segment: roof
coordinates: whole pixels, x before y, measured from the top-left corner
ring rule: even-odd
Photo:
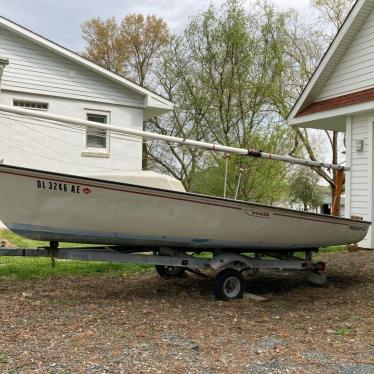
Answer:
[[[174,106],[172,102],[158,94],[147,89],[127,79],[104,68],[94,63],[72,51],[33,32],[28,29],[23,27],[4,17],[0,16],[0,26],[1,26],[25,38],[78,64],[86,68],[95,72],[100,75],[125,87],[143,96],[144,96],[144,119],[149,119],[151,118],[173,110]]]
[[[344,107],[350,105],[358,104],[363,103],[374,100],[374,88],[371,88],[351,93],[337,96],[332,98],[319,101],[313,103],[304,109],[298,112],[295,117],[299,117],[311,114]]]
[[[363,92],[357,95],[344,95],[336,98],[319,101],[315,101],[321,91],[346,51],[368,16],[374,7],[374,0],[357,0],[345,20],[320,62],[314,73],[293,107],[287,118],[288,124],[306,127],[324,128],[334,130],[343,130],[340,120],[343,120],[345,126],[345,115],[357,111],[368,110],[374,106],[369,101],[373,100],[371,91]],[[318,120],[318,124],[312,123]]]

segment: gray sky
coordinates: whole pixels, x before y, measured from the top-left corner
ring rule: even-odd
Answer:
[[[5,17],[49,39],[75,51],[83,50],[84,42],[80,35],[80,25],[90,18],[99,16],[103,18],[114,16],[119,19],[129,13],[154,14],[166,20],[171,28],[175,30],[181,29],[188,22],[189,18],[207,7],[210,3],[221,4],[223,0],[103,0],[0,0],[0,15]],[[292,7],[306,13],[308,6],[309,0],[272,0],[280,9],[286,9]]]

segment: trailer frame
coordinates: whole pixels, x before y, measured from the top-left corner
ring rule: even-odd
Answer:
[[[91,261],[96,261],[155,265],[158,273],[165,278],[180,276],[186,270],[203,276],[203,271],[211,270],[217,273],[214,279],[214,293],[217,298],[223,300],[228,300],[242,297],[244,290],[243,272],[250,271],[256,273],[262,269],[269,269],[283,271],[301,271],[306,272],[308,280],[314,284],[323,285],[327,279],[324,274],[325,266],[323,262],[314,263],[313,258],[313,252],[318,252],[318,248],[299,251],[306,253],[303,258],[294,255],[295,249],[290,249],[282,252],[258,251],[244,251],[240,253],[217,249],[218,250],[207,249],[206,252],[212,252],[212,258],[197,257],[203,250],[193,252],[189,249],[163,247],[151,248],[112,246],[82,247],[59,248],[59,242],[51,242],[49,246],[32,249],[24,248],[0,248],[0,256],[43,257],[50,257],[53,264],[56,259]]]

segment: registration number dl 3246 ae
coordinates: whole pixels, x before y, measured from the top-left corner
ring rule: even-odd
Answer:
[[[60,182],[43,180],[37,180],[37,189],[48,190],[56,191],[60,192],[76,194],[87,194],[91,193],[91,189],[87,187],[84,187],[80,185]]]

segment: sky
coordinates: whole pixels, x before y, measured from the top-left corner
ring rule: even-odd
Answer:
[[[220,5],[223,0],[105,0],[0,0],[0,15],[9,19],[61,45],[74,51],[79,52],[84,49],[84,41],[81,37],[80,26],[85,21],[94,17],[108,18],[114,16],[119,20],[129,13],[153,14],[166,20],[172,30],[182,30],[192,16],[204,9],[211,3]],[[309,0],[271,0],[282,10],[294,8],[303,13],[307,12]]]

